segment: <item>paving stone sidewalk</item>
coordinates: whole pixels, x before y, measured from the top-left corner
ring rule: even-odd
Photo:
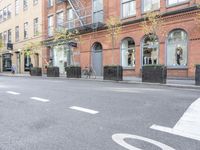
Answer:
[[[167,80],[167,84],[162,85],[164,84],[147,83],[142,83],[142,79],[139,77],[123,77],[123,81],[119,81],[120,83],[137,84],[144,84],[157,85],[173,87],[185,88],[198,89],[200,90],[200,86],[196,86],[195,83],[194,79],[186,78],[168,78]],[[12,74],[8,72],[9,73],[0,73],[0,76],[19,77],[31,77],[29,73],[21,74]],[[92,81],[92,80],[106,82],[116,82],[114,81],[107,81],[103,80],[103,77],[96,77],[96,79],[88,79],[82,78],[77,80],[85,80]],[[65,75],[60,75],[59,79],[67,79]],[[47,78],[46,74],[43,74],[42,78]],[[74,79],[76,80],[78,79]]]

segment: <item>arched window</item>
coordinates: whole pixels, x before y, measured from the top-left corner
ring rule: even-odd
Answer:
[[[143,40],[142,48],[143,56],[142,54],[143,58],[143,65],[150,64],[158,64],[159,62],[158,63],[158,58],[159,44],[157,36],[153,35],[147,35],[149,36],[145,36]]]
[[[93,46],[93,51],[96,52],[102,51],[102,47],[101,43],[96,42]]]
[[[188,48],[188,39],[187,34],[184,30],[178,29],[176,30],[174,30],[169,34],[167,44],[167,66],[175,67],[184,66],[182,67],[187,66],[187,62]]]
[[[122,41],[121,50],[121,63],[123,67],[134,67],[135,65],[135,43],[133,39],[131,38],[126,38]]]

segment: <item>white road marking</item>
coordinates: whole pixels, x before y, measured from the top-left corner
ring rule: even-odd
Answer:
[[[127,93],[138,93],[138,94],[146,92],[160,92],[167,91],[162,89],[157,89],[143,88],[131,88],[117,87],[118,88],[114,87],[108,87],[100,90],[105,90],[114,92]]]
[[[194,139],[200,141],[200,98],[199,98],[189,106],[189,107],[180,119],[173,128],[170,128],[157,125],[153,125],[149,128],[156,130],[160,130],[159,131],[165,132],[176,135],[182,136],[187,138]]]
[[[19,95],[21,94],[13,91],[6,91],[6,93],[14,95]]]
[[[127,143],[125,140],[126,139],[134,139],[142,141],[153,144],[154,145],[162,149],[163,150],[175,150],[175,149],[171,147],[157,141],[143,137],[135,135],[127,134],[114,134],[112,137],[113,141],[125,148],[129,150],[143,150],[141,149],[140,149]]]
[[[93,114],[93,115],[99,113],[98,111],[93,110],[81,107],[73,106],[69,108],[71,109],[84,112],[86,113]]]
[[[49,102],[50,100],[37,97],[31,97],[30,99],[43,102]]]

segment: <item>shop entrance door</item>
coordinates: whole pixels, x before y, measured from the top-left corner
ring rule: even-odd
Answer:
[[[92,66],[96,73],[96,76],[102,76],[102,71],[103,73],[102,68],[102,45],[99,43],[95,43],[93,47],[92,56]]]
[[[12,64],[11,55],[12,54],[4,54],[2,55],[3,57],[3,71],[11,71]]]

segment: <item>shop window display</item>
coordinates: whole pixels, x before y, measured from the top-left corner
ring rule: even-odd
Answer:
[[[188,47],[187,43],[187,33],[185,31],[181,30],[173,30],[169,35],[167,45],[167,66],[172,67],[181,67],[187,66],[187,48]]]
[[[123,67],[134,67],[135,65],[135,43],[132,38],[126,38],[122,41],[121,52],[121,62]]]
[[[153,64],[157,64],[159,63],[158,61],[158,57],[159,45],[158,38],[154,35],[150,36],[146,36],[143,41],[143,65]]]

